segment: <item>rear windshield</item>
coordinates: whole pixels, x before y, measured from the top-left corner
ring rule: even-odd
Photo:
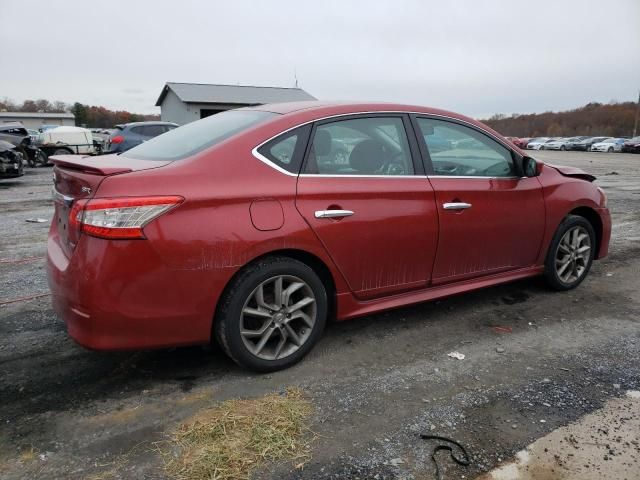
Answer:
[[[151,139],[125,152],[121,156],[144,160],[160,160],[169,161],[178,160],[192,155],[223,141],[240,132],[277,115],[270,112],[248,110],[225,111],[185,125]]]

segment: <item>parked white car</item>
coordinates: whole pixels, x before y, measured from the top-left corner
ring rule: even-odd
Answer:
[[[621,152],[625,139],[619,138],[608,138],[600,142],[596,143],[591,146],[591,151],[596,152],[610,152],[608,153],[617,152]]]
[[[538,150],[544,149],[545,144],[546,144],[555,140],[557,140],[555,138],[543,137],[539,138],[537,138],[531,141],[527,144],[527,149]]]
[[[37,141],[38,147],[44,151],[48,156],[52,155],[73,154],[95,154],[96,150],[91,131],[82,127],[61,126],[54,128],[48,129],[39,134]]]
[[[543,144],[543,150],[561,150],[563,151],[567,149],[567,144],[573,142],[580,141],[585,137],[571,137],[569,138],[559,138]]]

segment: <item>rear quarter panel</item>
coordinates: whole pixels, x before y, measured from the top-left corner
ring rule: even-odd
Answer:
[[[296,183],[298,177],[280,173],[256,159],[250,153],[255,144],[249,139],[228,142],[190,159],[179,160],[165,167],[109,177],[102,183],[96,197],[136,195],[179,195],[185,198],[184,203],[147,225],[144,229],[148,244],[162,268],[147,271],[143,277],[145,289],[140,288],[141,281],[122,286],[117,295],[121,298],[134,298],[159,310],[175,311],[177,303],[182,311],[177,317],[196,319],[190,321],[190,328],[197,330],[196,336],[204,340],[209,338],[213,315],[220,295],[235,273],[254,259],[270,252],[293,249],[305,251],[319,258],[331,270],[338,294],[347,290],[344,281],[317,239],[295,207]],[[284,220],[280,229],[258,230],[251,219],[251,203],[260,200],[268,200],[280,203]],[[182,300],[176,302],[175,295],[164,295],[171,290]]]

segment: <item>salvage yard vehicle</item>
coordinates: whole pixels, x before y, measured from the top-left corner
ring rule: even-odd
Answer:
[[[560,138],[544,144],[544,150],[558,150],[563,151],[567,149],[567,144],[574,142],[579,142],[587,137],[571,137],[569,138]]]
[[[542,274],[550,287],[560,291],[576,288],[586,277],[594,259],[606,257],[612,227],[605,193],[593,183],[594,177],[578,169],[539,163],[487,126],[465,116],[430,108],[392,104],[341,104],[302,102],[258,106],[227,111],[187,124],[119,155],[94,157],[53,156],[55,212],[48,239],[47,270],[54,309],[65,320],[70,336],[83,346],[99,350],[136,349],[208,343],[215,340],[236,363],[259,372],[286,368],[303,358],[319,339],[329,318],[343,320]],[[347,149],[347,161],[333,148],[337,141]]]
[[[117,125],[113,132],[109,134],[105,141],[105,153],[122,153],[132,148],[157,136],[177,128],[177,124],[169,122],[151,121],[147,122],[135,122],[121,125]]]
[[[75,154],[93,155],[98,153],[91,131],[85,128],[69,126],[60,126],[47,129],[38,136],[37,146],[48,156],[54,155]]]
[[[625,141],[623,144],[622,148],[622,152],[635,153],[640,153],[640,136],[637,136]]]
[[[624,139],[620,138],[608,138],[600,142],[592,144],[590,151],[597,152],[606,152],[611,153],[616,152],[620,152],[625,141]]]
[[[35,146],[33,142],[33,138],[29,130],[24,127],[21,123],[15,122],[9,122],[0,125],[0,140],[6,141],[14,145],[21,153],[23,157],[27,162],[30,167],[43,166],[47,164],[47,157],[44,152]]]
[[[23,160],[23,156],[16,146],[6,141],[0,140],[0,179],[21,177],[24,173]]]
[[[598,137],[588,137],[578,142],[571,142],[567,144],[567,149],[569,150],[586,151],[590,151],[592,145],[602,141],[610,137],[603,136]]]
[[[527,144],[526,149],[537,150],[539,150],[541,145],[546,142],[553,140],[548,137],[537,137],[539,138],[534,138],[530,140]]]

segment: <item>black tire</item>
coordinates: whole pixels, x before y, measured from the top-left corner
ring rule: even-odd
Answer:
[[[596,247],[596,237],[593,227],[590,222],[583,217],[576,215],[568,215],[562,222],[555,233],[546,256],[544,277],[548,286],[554,290],[563,291],[569,290],[577,287],[587,276],[591,267]],[[578,227],[588,234],[590,247],[588,259],[584,264],[584,269],[578,277],[569,281],[563,280],[558,273],[556,259],[559,254],[560,244],[565,234]]]
[[[609,147],[607,151],[609,152],[607,153],[612,153],[614,152],[614,148],[613,147]]]
[[[57,148],[53,151],[52,155],[67,155],[75,153],[73,152],[67,148]]]
[[[36,167],[40,166],[41,167],[47,166],[48,164],[48,157],[44,151],[40,150],[37,151],[36,154],[34,162]]]
[[[286,257],[275,256],[262,259],[248,266],[240,272],[228,287],[220,301],[214,322],[213,331],[215,339],[228,356],[239,365],[248,369],[259,372],[270,372],[290,367],[299,361],[310,351],[320,338],[326,325],[328,309],[327,291],[317,274],[307,265],[299,261]],[[246,346],[241,333],[242,312],[246,304],[261,284],[278,276],[295,277],[303,282],[315,298],[315,321],[304,342],[294,351],[283,358],[267,359],[259,357]],[[276,330],[277,334],[282,335]]]
[[[561,151],[565,151],[566,149],[564,145],[561,145],[560,149]]]

